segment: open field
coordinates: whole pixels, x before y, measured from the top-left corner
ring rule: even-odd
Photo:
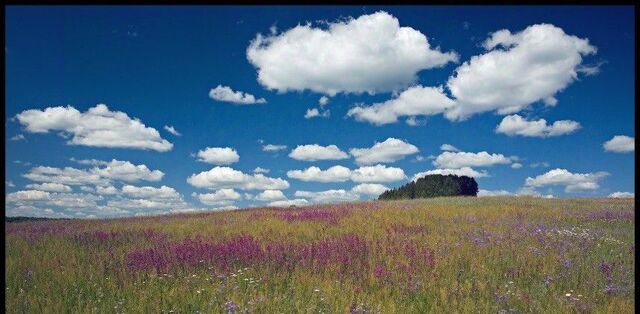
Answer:
[[[265,209],[122,219],[6,223],[6,313],[269,313],[525,313],[634,313],[634,199],[557,199],[495,197],[490,198],[441,198],[424,200],[353,203],[288,209]]]

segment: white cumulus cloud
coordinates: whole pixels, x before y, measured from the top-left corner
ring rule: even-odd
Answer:
[[[555,95],[577,79],[583,56],[595,54],[597,49],[589,43],[588,39],[583,39],[567,34],[560,28],[550,24],[536,24],[528,27],[523,31],[515,33],[505,29],[494,32],[483,44],[487,52],[474,57],[457,68],[454,75],[449,78],[447,86],[456,102],[455,106],[446,112],[446,117],[452,120],[463,120],[476,113],[495,111],[500,114],[508,114],[515,113],[538,101],[542,101],[548,106],[554,106],[557,102]]]
[[[286,200],[287,198],[282,191],[278,190],[266,190],[256,195],[255,199],[261,201],[271,201]]]
[[[537,188],[550,185],[558,185],[565,186],[565,192],[572,192],[588,190],[595,190],[599,188],[599,181],[603,178],[609,175],[607,172],[585,173],[572,173],[565,169],[556,168],[534,178],[530,177],[526,178],[524,188],[534,189]]]
[[[310,90],[332,96],[339,92],[352,93],[373,93],[393,91],[407,86],[416,80],[416,73],[422,70],[443,66],[450,62],[457,62],[459,56],[454,52],[442,52],[437,48],[431,48],[426,36],[419,31],[409,27],[401,27],[397,18],[385,12],[380,12],[340,21],[326,23],[326,28],[315,27],[309,23],[297,26],[284,32],[265,36],[258,34],[247,49],[247,58],[257,69],[259,82],[267,88],[281,92]]]
[[[26,185],[26,189],[27,188],[34,190],[44,191],[51,192],[71,192],[72,188],[66,185],[59,183],[53,183],[45,182],[47,183],[37,184],[32,184]]]
[[[610,198],[635,198],[635,194],[631,192],[614,192],[610,194],[607,196]]]
[[[581,127],[578,122],[570,120],[560,120],[548,125],[546,119],[532,120],[527,120],[519,115],[515,114],[504,117],[500,124],[496,128],[495,132],[505,134],[509,136],[513,136],[518,135],[528,137],[550,137],[563,135],[573,133]]]
[[[358,168],[352,171],[351,180],[358,183],[379,183],[392,182],[404,180],[407,178],[404,172],[401,168],[389,167],[379,164],[374,166],[366,166]]]
[[[320,168],[313,166],[303,170],[291,170],[286,173],[289,178],[299,179],[298,180],[310,182],[343,182],[349,180],[351,176],[351,170],[345,167],[337,165],[329,168],[326,170],[321,170]]]
[[[369,106],[359,105],[352,108],[347,112],[347,116],[353,117],[358,121],[368,122],[375,125],[382,125],[397,122],[399,117],[407,116],[414,119],[407,122],[411,125],[417,123],[414,116],[426,116],[439,114],[454,106],[456,103],[445,95],[442,87],[425,87],[418,85],[409,88],[401,92],[397,97],[381,103],[377,103]]]
[[[226,86],[219,85],[215,88],[210,90],[209,97],[213,99],[218,101],[229,102],[236,104],[242,105],[255,104],[263,104],[267,101],[263,98],[255,99],[257,98],[253,95],[239,91],[233,91],[230,87]]]
[[[277,190],[287,189],[290,185],[287,181],[280,178],[273,178],[267,177],[262,174],[246,174],[240,171],[227,167],[223,167],[217,166],[208,171],[203,172],[191,175],[186,181],[194,187],[211,189],[234,188],[245,190],[266,190],[270,189]]]
[[[445,151],[435,158],[432,164],[438,168],[452,168],[475,167],[483,167],[492,166],[498,164],[510,164],[512,159],[501,154],[490,154],[485,151],[477,153],[465,152],[451,152]]]
[[[299,145],[289,153],[289,157],[298,160],[308,161],[327,160],[337,160],[349,158],[349,157],[346,153],[342,151],[335,145],[322,146],[317,144],[311,144],[309,145]]]
[[[239,161],[239,156],[236,150],[232,148],[228,147],[207,147],[203,150],[201,150],[197,153],[198,161],[216,165],[228,165]]]
[[[610,140],[604,143],[603,146],[606,151],[618,153],[624,153],[633,152],[635,149],[635,139],[636,138],[622,135],[617,135]]]
[[[406,156],[419,152],[419,149],[415,146],[411,144],[395,138],[389,138],[382,142],[376,142],[371,148],[353,148],[349,150],[350,154],[355,157],[355,160],[358,165],[369,165],[379,163],[390,163],[402,159]]]
[[[381,184],[364,183],[354,186],[351,190],[351,192],[363,195],[378,196],[387,190],[389,190],[389,188]]]
[[[131,119],[126,113],[115,111],[110,111],[106,105],[100,104],[83,113],[71,106],[63,107],[49,107],[43,110],[32,109],[21,112],[16,117],[21,124],[25,126],[26,131],[33,133],[46,133],[50,131],[58,131],[64,134],[70,134],[71,138],[67,143],[71,145],[78,145],[98,147],[111,147],[155,150],[161,152],[172,150],[173,144],[160,137],[160,133],[155,128],[147,127],[138,119]]]

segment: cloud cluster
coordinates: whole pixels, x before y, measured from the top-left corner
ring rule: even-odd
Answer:
[[[350,180],[357,182],[393,182],[406,179],[406,176],[401,168],[389,167],[380,164],[373,166],[364,166],[353,170],[339,165],[331,167],[326,170],[313,166],[303,170],[291,170],[286,173],[288,177],[308,182],[343,182]]]
[[[263,97],[258,99],[253,95],[239,91],[233,91],[230,87],[226,86],[219,85],[215,88],[210,90],[209,97],[213,99],[218,101],[229,102],[240,105],[259,104],[263,104],[267,102]]]
[[[273,178],[267,177],[260,173],[251,175],[228,167],[223,167],[217,166],[210,170],[191,175],[187,180],[189,184],[195,187],[200,188],[212,189],[233,188],[244,190],[280,190],[289,188],[289,182],[280,178]]]
[[[547,106],[555,106],[558,101],[554,96],[578,78],[578,73],[593,74],[598,72],[582,65],[582,57],[596,53],[596,48],[589,44],[588,39],[582,39],[565,33],[562,29],[550,24],[535,24],[517,33],[512,33],[507,29],[494,32],[484,43],[485,53],[473,57],[459,66],[447,81],[446,87],[450,95],[445,94],[444,87],[424,87],[419,85],[408,88],[393,99],[368,106],[358,104],[347,113],[357,120],[379,125],[397,122],[399,117],[406,116],[413,120],[417,116],[426,116],[442,114],[448,119],[454,121],[464,120],[475,114],[494,111],[502,115],[517,113],[533,104],[541,101]],[[556,125],[560,128],[568,126]]]
[[[126,113],[115,111],[110,111],[106,105],[100,104],[83,113],[71,106],[63,107],[49,107],[43,110],[32,109],[21,112],[16,117],[19,122],[25,126],[26,131],[33,133],[47,133],[51,131],[57,131],[71,135],[71,139],[66,142],[71,145],[79,145],[97,147],[111,147],[153,150],[164,152],[171,150],[174,145],[162,138],[156,129],[145,126],[139,119],[131,119]]]
[[[387,92],[403,88],[416,81],[416,73],[422,70],[443,66],[450,62],[457,62],[459,56],[454,52],[442,52],[437,48],[432,48],[424,34],[410,27],[401,27],[398,19],[383,11],[341,21],[326,23],[326,28],[315,27],[309,23],[305,25],[299,25],[282,33],[264,36],[259,33],[247,49],[247,60],[257,68],[259,82],[267,88],[280,92],[309,90],[332,96],[338,93],[370,93]]]
[[[546,119],[540,119],[535,121],[531,120],[527,120],[519,115],[515,114],[504,117],[500,124],[496,128],[496,133],[502,133],[511,136],[518,135],[528,137],[550,137],[563,135],[572,133],[579,129],[580,125],[578,122],[569,120],[562,120],[556,121],[552,124],[548,125]]]

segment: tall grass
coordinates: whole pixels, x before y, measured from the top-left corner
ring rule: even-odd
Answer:
[[[103,220],[25,222],[5,224],[6,313],[413,313],[521,312],[568,313],[634,313],[634,200],[600,199],[546,199],[519,197],[494,197],[490,198],[440,198],[425,200],[353,203],[286,209],[254,209],[242,211]]]

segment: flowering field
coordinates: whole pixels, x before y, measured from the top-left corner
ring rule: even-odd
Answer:
[[[495,197],[491,198],[441,198],[425,200],[354,203],[293,208],[277,208],[122,219],[5,223],[6,313],[381,313],[442,313],[461,312],[634,313],[634,203],[632,199],[548,199],[519,197]]]

